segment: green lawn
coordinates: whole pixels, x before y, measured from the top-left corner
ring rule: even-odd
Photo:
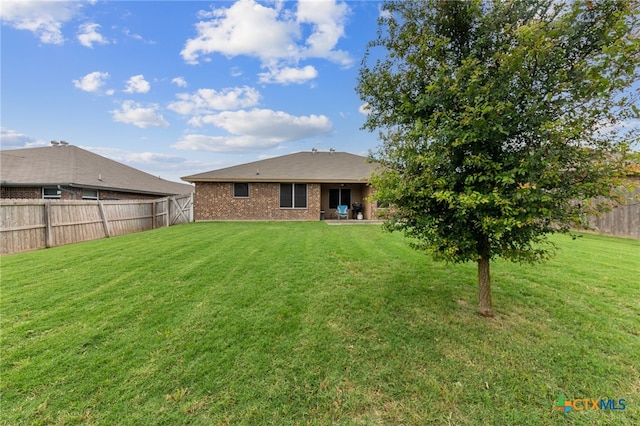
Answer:
[[[383,233],[379,226],[328,226],[324,223],[270,223],[196,223],[22,254],[1,257],[1,424],[261,425],[265,424],[418,425],[552,425],[640,425],[640,242],[592,235],[553,237],[561,249],[551,262],[529,267],[499,261],[492,265],[494,319],[477,316],[476,265],[445,265],[409,248],[401,235]],[[565,414],[553,408],[559,398],[625,399],[626,410],[570,411]]]

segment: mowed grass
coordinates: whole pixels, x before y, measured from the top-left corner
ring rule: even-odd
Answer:
[[[324,425],[489,425],[582,425],[640,425],[640,242],[592,235],[553,237],[560,249],[553,261],[532,267],[497,261],[492,266],[494,319],[477,316],[476,266],[436,263],[409,248],[401,235],[383,233],[379,226],[328,226],[324,223],[196,223],[1,258],[1,424],[17,424]],[[565,415],[553,408],[559,398],[626,399],[625,411],[571,411]]]

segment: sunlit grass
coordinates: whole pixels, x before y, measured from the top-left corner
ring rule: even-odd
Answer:
[[[323,223],[197,223],[1,258],[1,358],[2,424],[474,424],[640,424],[640,241],[586,235],[574,240],[564,236],[553,238],[560,247],[558,255],[547,264],[526,267],[498,261],[492,266],[495,319],[478,317],[475,266],[438,264],[410,249],[400,235],[383,233],[377,226],[327,226]],[[553,408],[559,398],[625,398],[625,411],[573,411],[565,415]]]

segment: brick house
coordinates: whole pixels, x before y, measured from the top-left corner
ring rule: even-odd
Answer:
[[[376,219],[376,206],[367,199],[374,192],[368,181],[377,164],[368,162],[366,157],[342,152],[320,152],[314,150],[310,152],[301,152],[183,177],[185,181],[195,183],[194,220],[318,220],[322,217],[329,219],[334,218],[337,205],[349,206],[349,219],[358,218],[354,209],[361,205],[362,220]]]
[[[89,200],[143,199],[153,199],[173,195],[191,194],[194,190],[192,185],[168,181],[71,145],[58,143],[49,147],[8,150],[0,150],[0,199],[40,199]]]

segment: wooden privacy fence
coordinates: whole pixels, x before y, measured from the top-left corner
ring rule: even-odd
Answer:
[[[627,195],[625,203],[615,207],[609,212],[597,217],[590,217],[589,224],[597,233],[631,238],[640,239],[640,184],[636,188]]]
[[[136,232],[193,221],[193,194],[151,200],[80,201],[28,199],[18,200],[0,200],[0,255],[91,240]]]

